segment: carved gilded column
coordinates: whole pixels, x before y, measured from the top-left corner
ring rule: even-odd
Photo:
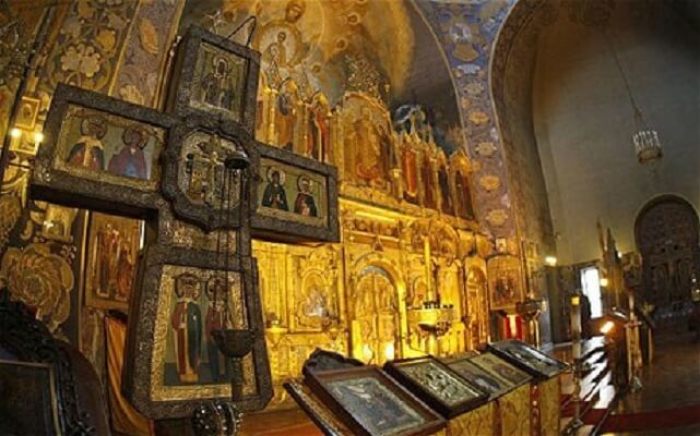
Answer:
[[[274,105],[273,90],[265,84],[263,83],[260,89],[260,98],[261,104],[260,113],[261,119],[259,127],[256,132],[256,136],[257,140],[267,143],[271,143],[271,123],[272,125],[271,111]]]
[[[305,131],[307,130],[306,115],[306,104],[299,97],[294,103],[294,128],[292,149],[298,154],[306,156],[305,143]]]
[[[279,145],[279,138],[277,137],[277,133],[275,125],[277,114],[276,102],[278,97],[279,91],[275,89],[270,88],[269,91],[269,115],[267,129],[267,134],[266,138],[271,144],[275,145]]]
[[[298,135],[295,139],[294,149],[296,153],[313,159],[317,159],[317,156],[312,156],[309,152],[309,147],[307,146],[309,138],[309,120],[311,113],[310,105],[301,100],[297,104],[297,117],[296,129],[298,129]]]

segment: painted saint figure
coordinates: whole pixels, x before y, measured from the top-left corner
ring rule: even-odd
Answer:
[[[438,172],[438,182],[440,190],[441,198],[441,208],[443,212],[450,215],[454,215],[454,211],[450,189],[449,178],[448,173],[446,167],[442,166]]]
[[[514,284],[511,277],[499,277],[496,279],[495,286],[494,299],[499,302],[509,302],[514,298],[515,294]]]
[[[147,144],[148,138],[146,132],[139,128],[135,127],[127,127],[122,134],[123,148],[111,158],[108,167],[108,171],[113,174],[128,177],[142,179],[148,179],[149,175],[147,169],[145,156],[143,150]]]
[[[126,302],[128,301],[133,285],[135,262],[131,249],[131,241],[127,240],[122,242],[119,253],[117,264],[116,294],[115,299]]]
[[[263,53],[262,57],[265,62],[273,64],[278,68],[283,68],[287,66],[287,61],[286,44],[287,34],[284,32],[278,32],[275,39],[275,42],[270,43]]]
[[[425,157],[423,161],[423,165],[421,167],[421,177],[423,184],[424,191],[423,206],[430,208],[436,208],[436,203],[434,187],[433,176],[433,172],[432,165],[429,158]]]
[[[314,198],[310,191],[311,180],[304,176],[300,176],[297,183],[299,190],[295,201],[294,212],[301,215],[306,216],[317,217],[318,215],[317,209]]]
[[[307,141],[307,146],[306,155],[323,162],[325,156],[328,152],[328,147],[330,139],[330,128],[327,117],[327,110],[325,106],[325,102],[320,97],[314,102],[309,115],[309,133]]]
[[[357,119],[353,124],[354,130],[353,134],[355,138],[355,152],[357,153],[356,162],[356,174],[359,179],[368,182],[375,182],[379,181],[383,178],[382,147],[381,141],[376,127],[372,121],[369,109],[363,108],[361,118]]]
[[[195,383],[199,381],[199,370],[201,351],[202,325],[201,312],[198,302],[200,295],[200,284],[196,276],[185,273],[175,278],[175,293],[177,300],[171,316],[171,325],[173,330],[176,355],[176,364],[178,376],[181,383]]]
[[[285,190],[283,184],[281,181],[281,174],[279,170],[269,169],[268,183],[264,191],[262,201],[262,206],[287,211],[289,210]]]
[[[226,294],[227,290],[224,279],[220,277],[215,277],[210,280],[207,289],[208,307],[205,320],[205,338],[209,365],[213,381],[217,382],[230,381],[231,362],[221,353],[212,336],[213,331],[233,327],[226,309],[228,299]]]
[[[404,182],[404,199],[415,204],[417,202],[418,190],[417,161],[417,156],[416,151],[406,146],[402,151],[401,165]]]
[[[232,84],[231,67],[228,60],[221,56],[215,56],[212,62],[213,66],[212,71],[203,79],[202,83],[203,101],[208,104],[215,107],[231,110],[234,108],[234,103],[235,97]]]
[[[107,123],[104,118],[97,116],[91,116],[82,120],[80,126],[81,136],[72,147],[66,160],[68,164],[93,170],[104,170],[104,147],[102,140],[107,132]]]
[[[457,171],[455,175],[455,188],[459,201],[457,205],[459,212],[459,216],[466,219],[474,219],[475,216],[469,186],[469,182],[466,176],[461,171]]]
[[[98,277],[97,281],[98,287],[96,291],[98,295],[107,298],[111,298],[116,287],[117,275],[117,263],[120,238],[120,232],[109,223],[97,233],[97,243],[99,256],[98,259],[98,267],[96,273]]]
[[[276,102],[276,121],[277,137],[276,139],[277,145],[285,149],[292,150],[294,147],[294,143],[296,116],[296,100],[292,98],[296,91],[296,85],[292,82],[287,81],[281,86],[281,90]]]

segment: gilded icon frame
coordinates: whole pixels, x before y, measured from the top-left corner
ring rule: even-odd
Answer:
[[[487,275],[491,310],[514,308],[516,302],[522,300],[523,290],[523,283],[522,262],[519,257],[511,255],[496,255],[487,259]],[[505,296],[500,295],[504,286],[508,289],[512,289],[512,292]]]
[[[305,382],[309,387],[312,393],[345,425],[355,434],[366,436],[375,436],[385,434],[372,428],[372,422],[368,423],[370,410],[364,410],[365,414],[353,413],[347,409],[349,402],[343,402],[339,395],[332,392],[333,385],[337,383],[339,391],[343,386],[343,382],[351,383],[363,380],[373,380],[384,389],[389,392],[387,396],[406,411],[410,411],[413,418],[422,420],[414,426],[407,427],[399,433],[390,433],[394,435],[408,436],[433,434],[444,427],[447,423],[441,416],[379,368],[372,365],[352,368],[322,371],[305,371]],[[366,409],[372,409],[377,407],[376,401],[370,401]]]
[[[26,95],[21,97],[20,107],[17,119],[15,122],[15,126],[21,129],[29,131],[34,130],[41,106],[41,100],[38,98],[31,97]]]
[[[88,243],[86,258],[84,301],[87,306],[103,309],[116,309],[128,312],[129,300],[134,294],[137,282],[137,269],[141,248],[141,239],[144,228],[144,223],[135,219],[93,212],[89,216],[88,235],[87,239]],[[115,295],[120,294],[122,283],[116,283],[117,290],[114,296],[109,290],[108,295],[101,295],[98,291],[98,283],[103,280],[101,266],[98,260],[98,253],[105,248],[99,245],[102,240],[99,233],[106,227],[108,231],[113,230],[117,232],[116,238],[120,246],[113,247],[115,251],[109,252],[108,257],[113,258],[117,265],[117,272],[122,261],[122,253],[124,249],[129,250],[127,254],[134,260],[131,285],[126,299],[122,300]],[[127,232],[127,244],[121,244],[124,240],[119,232]],[[119,281],[123,276],[117,273],[115,278]],[[110,237],[104,237],[108,240],[107,245],[113,241]]]
[[[542,380],[551,378],[565,371],[570,366],[521,341],[511,339],[488,344],[488,348],[492,353],[505,360],[517,367],[527,372],[536,378]]]
[[[489,400],[497,398],[515,389],[518,385],[511,381],[493,372],[488,371],[480,366],[474,363],[475,356],[465,356],[459,356],[443,362],[465,379],[478,386],[483,388],[483,390],[489,394]]]
[[[489,395],[479,387],[465,379],[442,362],[431,356],[398,360],[385,363],[384,368],[387,373],[404,385],[419,398],[439,413],[446,418],[452,418],[469,411],[481,405],[487,401]],[[425,385],[413,375],[407,371],[412,367],[422,367],[428,367],[440,373],[442,378],[451,379],[451,384],[455,385],[460,384],[463,391],[469,391],[471,397],[461,396],[453,401],[446,397],[443,389],[438,394],[437,390]]]
[[[482,353],[471,358],[472,363],[478,366],[485,371],[508,381],[517,387],[530,382],[533,378],[530,374],[512,365],[505,360],[488,351]]]

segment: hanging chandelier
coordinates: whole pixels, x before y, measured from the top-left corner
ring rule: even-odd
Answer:
[[[663,148],[657,130],[649,127],[646,122],[642,113],[632,93],[628,79],[625,74],[614,46],[611,44],[612,53],[616,64],[624,83],[627,95],[634,112],[634,118],[635,130],[632,136],[633,147],[639,163],[643,165],[657,163],[663,156]]]
[[[661,159],[663,155],[663,151],[658,132],[654,129],[648,128],[644,123],[641,113],[637,108],[635,115],[635,123],[639,129],[632,135],[632,138],[636,155],[640,164],[646,164],[655,162]]]

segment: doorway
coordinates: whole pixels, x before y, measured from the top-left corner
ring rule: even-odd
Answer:
[[[698,246],[698,216],[693,206],[684,199],[674,195],[665,195],[654,199],[647,203],[640,212],[635,223],[635,236],[637,247],[642,256],[642,283],[641,296],[644,302],[654,305],[653,316],[660,326],[676,324],[685,320],[692,309],[691,296],[691,288],[692,278],[698,274],[700,263],[700,252]]]

